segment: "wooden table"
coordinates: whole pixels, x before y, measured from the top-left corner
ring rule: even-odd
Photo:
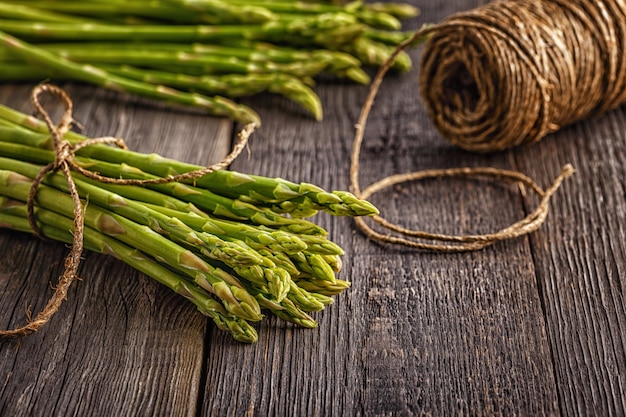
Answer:
[[[626,415],[626,181],[626,110],[622,108],[566,128],[535,145],[490,155],[470,154],[452,146],[434,130],[418,93],[416,69],[407,74],[387,77],[369,122],[362,157],[361,183],[366,185],[386,175],[430,168],[489,166],[520,170],[546,186],[567,162],[578,171],[555,196],[545,225],[531,236],[504,242],[475,253],[433,254],[373,243],[358,232],[350,219],[319,215],[315,221],[330,230],[331,238],[346,250],[341,278],[352,281],[353,287],[336,298],[336,303],[316,316],[321,326],[316,330],[299,329],[269,317],[258,326],[259,342],[253,345],[239,344],[217,329],[182,298],[112,258],[86,253],[79,273],[84,280],[75,285],[56,317],[39,332],[16,343],[0,343],[0,416],[260,416],[559,415]],[[347,189],[350,154],[354,128],[367,87],[322,80],[318,88],[325,107],[325,121],[314,122],[288,101],[267,95],[246,100],[261,113],[265,124],[252,139],[249,156],[243,155],[233,165],[234,170],[315,183],[329,189]],[[202,164],[216,161],[229,150],[236,128],[230,122],[170,108],[150,101],[77,84],[63,85],[76,103],[75,115],[90,136],[113,135],[125,137],[131,148]],[[388,218],[419,229],[460,233],[493,231],[523,217],[534,202],[515,187],[475,181],[435,180],[400,186],[372,199]],[[43,307],[61,270],[67,246],[38,240],[28,235],[0,229],[0,324],[4,329],[23,323],[26,308],[36,312]],[[414,1],[424,11],[411,27],[483,4],[484,0]],[[0,102],[31,113],[27,98],[32,85],[1,85]],[[417,62],[421,50],[411,51]]]

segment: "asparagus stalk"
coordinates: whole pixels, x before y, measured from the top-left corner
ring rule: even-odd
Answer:
[[[295,283],[301,288],[310,292],[331,296],[338,295],[350,287],[350,282],[338,279],[333,283],[326,280],[317,279],[310,276],[303,275],[300,279],[295,279]]]
[[[36,8],[29,4],[27,5],[2,1],[4,2],[0,2],[0,15],[5,19],[13,19],[27,21],[51,22],[62,23],[86,23],[86,19],[69,15],[66,15]]]
[[[306,208],[311,215],[320,210],[326,211],[334,215],[373,215],[378,213],[375,207],[366,201],[358,199],[350,193],[341,191],[328,192],[312,184],[306,183],[297,184],[280,178],[270,178],[224,170],[218,170],[194,180],[196,185],[217,194],[234,198],[246,197],[246,201],[256,204],[267,204],[276,211],[283,213],[293,212],[296,208]],[[96,145],[81,149],[77,154],[91,158],[88,162],[93,163],[97,160],[115,164],[114,167],[103,165],[97,167],[100,172],[110,172],[110,176],[117,177],[124,173],[115,171],[120,164],[136,167],[130,178],[143,179],[154,178],[149,175],[164,177],[197,170],[203,167],[162,157],[154,154],[148,155],[105,146]],[[43,149],[50,148],[51,144],[45,125],[35,119],[0,105],[0,121],[4,120],[9,126],[6,133],[0,128],[0,141],[12,141]],[[69,131],[65,138],[74,144],[87,139],[83,136]],[[13,134],[13,124],[41,134],[32,133],[22,130]],[[37,162],[50,162],[50,156],[43,156]],[[33,158],[40,153],[32,153]],[[137,169],[144,172],[141,175]]]
[[[243,105],[238,104],[220,96],[210,97],[194,93],[189,93],[157,85],[148,84],[114,75],[88,64],[78,64],[48,52],[40,48],[22,41],[4,32],[0,32],[0,44],[8,48],[27,61],[38,64],[58,73],[63,74],[74,79],[87,82],[107,88],[157,98],[169,102],[177,103],[206,109],[211,115],[228,117],[234,120],[244,123],[260,123],[260,118],[253,110]]]
[[[335,274],[332,268],[322,256],[305,252],[301,252],[294,254],[290,254],[289,257],[299,270],[316,279],[327,281],[333,284],[336,282]]]
[[[228,39],[246,39],[285,43],[297,46],[321,46],[329,49],[352,41],[363,34],[364,27],[349,15],[336,13],[331,15],[318,15],[311,17],[299,17],[269,21],[261,25],[222,25],[218,26],[202,25],[121,25],[98,23],[69,23],[14,21],[0,19],[0,31],[32,41],[42,40],[79,41],[171,41],[184,43]]]
[[[28,8],[45,10],[100,19],[104,18],[113,19],[120,16],[133,16],[164,21],[201,23],[214,25],[219,24],[247,24],[262,23],[277,17],[265,7],[250,5],[234,5],[229,2],[217,0],[208,0],[189,2],[151,1],[148,5],[144,2],[126,1],[92,2],[42,1],[28,2]],[[182,3],[186,7],[180,7]]]
[[[393,3],[387,4],[382,3],[374,4],[365,4],[361,1],[353,1],[344,6],[320,4],[318,2],[312,3],[287,1],[235,0],[229,2],[233,5],[258,5],[263,7],[277,15],[295,15],[318,14],[347,13],[354,16],[359,21],[375,27],[379,27],[397,31],[401,26],[399,19],[404,19],[414,17],[418,14],[418,10],[410,5]]]
[[[228,311],[246,320],[257,321],[262,318],[258,303],[246,292],[242,284],[233,276],[224,271],[209,264],[189,250],[185,249],[160,235],[147,227],[136,224],[123,217],[92,205],[87,205],[84,211],[85,224],[105,234],[113,237],[144,252],[153,253],[154,257],[175,268],[179,272],[187,275],[203,288],[219,297]],[[0,170],[0,194],[24,202],[28,199],[29,190],[32,183],[30,178],[5,170]],[[42,184],[38,189],[37,198],[38,203],[68,218],[73,216],[73,202],[67,194],[57,191]]]
[[[110,44],[91,43],[87,44],[39,46],[41,49],[70,61],[80,63],[89,63],[99,66],[103,64],[112,65],[121,65],[126,64],[152,68],[173,67],[180,68],[184,74],[186,67],[191,67],[190,73],[213,74],[266,74],[281,73],[303,78],[315,76],[324,70],[329,65],[325,62],[318,60],[303,60],[283,63],[271,61],[267,55],[258,52],[248,51],[240,52],[238,57],[231,48],[213,47],[211,52],[196,51],[191,49],[187,51],[183,48],[175,49],[175,45],[154,44],[151,48],[140,44],[134,45],[126,45],[122,47]]]
[[[308,328],[316,328],[318,325],[316,321],[308,314],[296,305],[292,300],[288,298],[278,302],[273,301],[264,297],[263,294],[257,293],[256,298],[261,306],[269,310],[278,317],[284,320],[292,322],[300,326]]]
[[[278,14],[313,14],[342,12],[356,14],[362,11],[370,13],[377,12],[393,16],[398,19],[404,19],[414,17],[419,14],[419,10],[409,4],[401,3],[366,3],[362,1],[326,1],[318,0],[312,1],[274,0],[270,1],[256,0],[235,0],[227,2],[216,0],[170,0],[162,1],[154,0],[150,1],[150,10],[146,10],[146,2],[140,1],[131,2],[116,0],[103,1],[99,0],[92,0],[88,3],[80,2],[53,2],[33,1],[29,0],[27,4],[31,7],[84,16],[109,16],[133,14],[148,17],[157,17],[161,20],[177,20],[179,13],[187,18],[188,12],[194,12],[196,20],[208,13],[220,14],[221,10],[227,10],[237,15],[250,15],[248,16],[233,16],[237,18],[265,19],[276,18]],[[278,13],[267,14],[270,10]],[[255,12],[261,15],[255,17]]]
[[[395,46],[375,40],[370,31],[370,36],[364,36],[354,40],[353,42],[340,46],[339,49],[345,52],[352,54],[360,60],[366,65],[371,66],[379,66],[383,65],[393,52]],[[407,52],[401,51],[392,63],[392,68],[402,72],[408,72],[412,66],[412,62],[410,57]]]
[[[404,3],[384,2],[375,2],[366,4],[367,8],[372,11],[379,11],[393,16],[399,19],[404,19],[411,18],[415,17],[419,15],[419,9],[409,4]]]
[[[209,295],[206,291],[184,277],[164,267],[143,253],[103,234],[87,226],[84,230],[84,242],[87,249],[94,252],[111,255],[119,259],[139,271],[149,276],[178,294],[184,297],[194,304],[200,313],[212,318],[214,322],[220,329],[230,332],[234,339],[241,342],[252,343],[256,342],[258,338],[256,330],[247,322],[239,317],[230,315],[220,303]],[[69,230],[73,227],[72,220],[41,208],[36,208],[36,214],[40,222],[39,226],[44,236],[54,240],[68,243],[72,242],[73,237]],[[3,228],[8,228],[24,232],[32,232],[26,216],[26,208],[23,203],[10,200],[0,195],[0,223]]]

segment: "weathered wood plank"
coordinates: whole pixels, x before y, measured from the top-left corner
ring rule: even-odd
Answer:
[[[534,260],[544,307],[551,348],[554,356],[554,368],[563,414],[568,416],[603,415],[626,415],[626,248],[625,244],[626,204],[626,168],[623,162],[626,155],[626,138],[623,133],[626,122],[626,109],[620,108],[605,115],[583,122],[559,132],[538,145],[519,152],[517,159],[524,170],[546,181],[553,175],[559,164],[572,163],[578,172],[568,181],[552,205],[551,221],[532,238]]]
[[[86,254],[79,273],[85,280],[75,285],[58,314],[38,333],[19,342],[0,344],[0,415],[15,416],[79,415],[162,415],[191,416],[195,414],[204,357],[207,322],[189,303],[153,281],[110,257]],[[148,152],[154,151],[176,158],[203,164],[225,155],[230,144],[231,123],[195,114],[175,112],[164,106],[84,86],[73,85],[66,88],[76,104],[75,116],[86,128],[86,133],[91,136],[114,135],[125,137],[130,148]],[[61,244],[41,242],[27,235],[0,230],[0,253],[4,254],[0,267],[0,324],[4,329],[24,322],[26,308],[38,313],[46,302],[61,271],[67,249]],[[0,87],[1,101],[30,113],[28,97],[31,86]]]
[[[329,228],[332,238],[347,250],[342,277],[353,282],[353,288],[338,297],[335,305],[319,315],[321,329],[310,331],[279,327],[276,321],[261,328],[259,345],[246,347],[236,345],[212,346],[207,365],[207,385],[202,415],[494,415],[557,415],[559,408],[551,357],[528,240],[520,239],[481,252],[456,255],[435,255],[382,246],[366,241],[347,219],[330,219],[322,215],[318,220]],[[326,110],[325,122],[318,124],[304,120],[294,121],[294,112],[279,99],[263,98],[253,103],[263,108],[264,126],[250,146],[253,159],[235,163],[237,169],[313,182],[329,188],[348,187],[348,162],[354,126],[367,89],[330,83],[319,87]],[[509,167],[513,164],[513,153],[477,157],[455,149],[440,138],[426,117],[417,91],[416,70],[408,74],[387,79],[372,114],[363,151],[361,181],[366,185],[386,175],[420,169],[478,165]],[[518,189],[480,183],[436,181],[399,187],[374,199],[387,217],[413,227],[462,232],[494,230],[524,216]],[[461,1],[431,4],[415,3],[423,7],[422,21],[436,21],[447,14],[473,5]]]
[[[260,343],[250,346],[239,344],[214,329],[182,299],[114,260],[88,253],[80,271],[83,277],[49,327],[17,344],[0,344],[0,415],[196,415],[391,415],[626,415],[624,384],[626,372],[624,291],[626,191],[624,172],[626,114],[623,109],[569,128],[534,146],[492,155],[472,155],[453,148],[434,131],[418,96],[415,69],[408,75],[388,77],[372,115],[363,152],[361,182],[366,185],[386,175],[422,169],[472,165],[518,168],[547,185],[564,163],[573,162],[578,172],[556,196],[546,225],[529,238],[506,242],[477,253],[440,256],[369,243],[348,220],[322,215],[317,219],[347,251],[341,277],[352,281],[354,286],[318,315],[320,329],[300,330],[270,317],[259,325]],[[367,88],[339,83],[323,83],[319,88],[327,114],[324,123],[315,123],[283,98],[263,97],[251,101],[264,118],[264,126],[252,139],[249,159],[244,156],[235,163],[236,170],[316,183],[327,188],[348,188],[348,162],[354,125]],[[131,148],[158,152],[197,163],[225,153],[229,142],[230,124],[86,87],[73,85],[68,90],[78,105],[76,117],[92,135],[115,134],[126,137]],[[451,232],[492,231],[523,216],[533,199],[523,200],[515,187],[447,180],[399,186],[373,199],[387,217],[412,227]],[[66,247],[0,229],[0,325],[5,328],[22,322],[26,308],[41,309],[61,269]],[[475,7],[486,1],[414,2],[424,10],[420,21],[435,22],[455,11]],[[28,112],[28,87],[0,87],[0,99]]]

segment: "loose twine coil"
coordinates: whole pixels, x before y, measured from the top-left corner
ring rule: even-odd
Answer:
[[[421,29],[397,49],[393,57],[420,39],[428,37],[422,58],[419,86],[431,120],[443,136],[453,143],[467,150],[479,152],[500,151],[514,146],[534,143],[565,126],[616,107],[626,101],[626,58],[624,41],[626,37],[626,2],[618,0],[519,0],[494,2],[475,9],[450,16],[439,24]],[[494,180],[520,183],[534,191],[540,198],[538,205],[527,217],[495,233],[461,236],[437,234],[407,229],[377,216],[373,219],[391,233],[379,233],[359,217],[355,220],[365,234],[378,241],[437,251],[462,251],[479,249],[499,241],[527,234],[539,228],[548,214],[550,199],[565,178],[573,174],[573,168],[567,164],[551,185],[545,191],[528,177],[517,172],[488,168],[467,168],[423,171],[386,177],[361,191],[358,178],[360,149],[368,116],[383,79],[391,64],[391,59],[379,71],[374,80],[357,124],[351,163],[351,186],[356,195],[364,199],[395,184],[437,177],[485,177]]]

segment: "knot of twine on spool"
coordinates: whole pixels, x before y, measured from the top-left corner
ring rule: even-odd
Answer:
[[[438,24],[417,30],[409,39],[399,46],[375,77],[357,123],[351,161],[351,184],[353,192],[360,198],[366,198],[386,188],[400,183],[438,177],[487,177],[494,180],[520,183],[534,191],[541,198],[536,209],[522,220],[497,232],[483,235],[453,236],[411,230],[391,223],[379,216],[372,219],[399,236],[376,231],[360,218],[356,219],[357,225],[370,237],[378,241],[437,251],[462,251],[478,249],[499,241],[531,233],[541,226],[548,212],[548,202],[564,180],[574,172],[568,164],[545,191],[523,173],[489,168],[467,168],[423,171],[387,177],[361,191],[359,183],[359,157],[367,119],[384,76],[399,53],[420,40],[427,39],[423,52],[419,85],[429,116],[440,133],[452,143],[470,151],[491,152],[536,142],[565,126],[616,107],[626,101],[626,56],[623,52],[626,35],[626,3],[615,0],[521,0],[493,2],[473,10],[453,15]]]
[[[172,182],[190,180],[227,167],[238,157],[245,148],[250,137],[257,127],[253,122],[243,127],[231,152],[221,161],[205,168],[163,178],[156,178],[148,180],[127,179],[107,177],[83,168],[74,161],[75,152],[84,147],[99,144],[111,144],[126,149],[123,139],[111,137],[94,138],[73,144],[62,138],[70,130],[73,122],[72,110],[74,104],[62,88],[47,84],[41,84],[34,88],[31,95],[33,105],[46,124],[53,140],[55,160],[41,169],[32,184],[27,202],[28,217],[29,223],[34,233],[41,238],[44,238],[37,224],[35,202],[38,189],[49,172],[61,171],[67,180],[69,191],[74,203],[74,221],[73,240],[69,254],[65,257],[64,268],[54,292],[41,312],[33,319],[27,311],[28,323],[22,326],[7,330],[0,330],[0,339],[9,339],[21,337],[35,332],[45,325],[58,310],[63,302],[72,283],[78,278],[77,274],[83,249],[84,215],[84,208],[72,176],[72,171],[76,171],[96,181],[121,185],[135,185],[162,184]],[[65,110],[58,124],[55,125],[50,116],[41,104],[39,98],[44,93],[52,94],[64,104]]]

